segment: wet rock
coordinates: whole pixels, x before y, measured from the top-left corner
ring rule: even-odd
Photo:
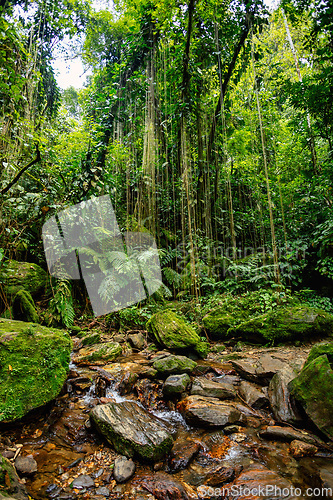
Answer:
[[[110,495],[110,490],[106,487],[105,487],[101,486],[103,487],[98,487],[95,492],[96,494],[97,495],[108,498]]]
[[[135,471],[136,467],[134,462],[130,459],[124,456],[116,458],[116,459],[114,463],[113,475],[115,480],[119,483],[121,483],[125,482],[132,477]]]
[[[193,395],[186,398],[177,404],[177,408],[183,415],[188,424],[199,427],[207,427],[211,428],[216,427],[224,427],[231,424],[239,423],[241,420],[241,412],[235,408],[235,406],[231,403],[223,402],[215,398],[211,398]]]
[[[170,471],[175,472],[186,468],[192,459],[198,452],[200,448],[200,444],[192,440],[180,437],[175,441],[170,453],[169,458],[169,465]]]
[[[286,422],[290,424],[301,423],[302,418],[296,406],[295,401],[288,388],[288,384],[295,378],[296,374],[291,367],[288,367],[282,371],[277,372],[273,377],[269,385],[268,394],[271,408],[275,419],[279,422]]]
[[[22,457],[23,456],[18,456],[15,461],[15,467],[18,473],[22,475],[30,475],[36,472],[37,472],[37,464],[36,459],[35,461],[33,457],[28,456]]]
[[[225,497],[224,495],[225,500],[243,500],[251,498],[251,500],[257,500],[261,499],[272,500],[281,500],[282,497],[285,500],[295,500],[302,497],[294,496],[295,487],[286,479],[281,477],[274,471],[268,469],[264,466],[258,463],[251,465],[247,470],[242,471],[238,477],[231,483],[224,484],[225,491],[229,491]],[[209,497],[203,495],[203,498],[215,499],[213,488],[209,491],[206,487],[205,493],[209,495],[211,490],[214,494]],[[199,486],[198,493],[204,488]],[[251,491],[251,496],[247,493]]]
[[[92,409],[90,416],[98,431],[114,446],[115,450],[124,455],[131,457],[137,454],[144,458],[154,460],[158,460],[171,450],[173,439],[171,433],[164,422],[159,419],[145,410],[135,402],[127,401],[119,403],[112,403],[105,405],[99,405]]]
[[[0,270],[0,280],[6,294],[13,297],[18,291],[23,290],[28,291],[33,296],[34,296],[44,291],[47,286],[48,280],[47,274],[41,267],[34,263],[20,262],[12,260],[3,265]]]
[[[15,455],[15,451],[9,450],[5,450],[1,453],[2,455],[2,456],[8,459],[10,459],[14,457]]]
[[[263,391],[252,384],[246,381],[242,381],[239,387],[239,392],[241,396],[245,401],[248,405],[255,409],[260,409],[268,406],[269,402],[267,396],[263,392]]]
[[[330,362],[332,356],[328,348],[328,354],[324,354],[325,350],[319,355],[306,364],[298,376],[290,382],[289,387],[292,394],[302,405],[306,413],[312,421],[328,438],[333,439],[333,371]],[[313,353],[309,353],[313,358]]]
[[[145,340],[144,336],[139,332],[139,333],[128,334],[128,338],[133,347],[139,350],[139,351],[143,349],[144,349],[146,343]]]
[[[298,440],[307,443],[316,445],[319,441],[318,439],[312,436],[307,432],[303,431],[299,431],[289,427],[269,426],[266,429],[259,432],[260,436],[266,439],[289,441]]]
[[[22,417],[29,411],[45,404],[58,395],[66,379],[69,365],[72,342],[68,334],[64,331],[35,324],[12,320],[0,319],[0,351],[1,365],[0,404],[0,421],[11,421]]]
[[[290,445],[289,450],[292,456],[296,458],[299,458],[307,456],[312,456],[316,453],[317,453],[318,449],[317,447],[311,444],[296,440],[295,440],[290,443]]]
[[[261,378],[270,379],[279,371],[287,369],[289,366],[287,363],[268,354],[265,354],[259,358],[258,364],[256,370],[256,374]]]
[[[197,377],[193,380],[190,395],[198,395],[216,398],[223,399],[234,399],[236,396],[236,391],[234,387],[230,384],[222,382],[215,382],[204,377]]]
[[[144,476],[141,482],[142,487],[148,491],[153,495],[155,499],[160,500],[190,500],[186,492],[186,491],[181,483],[171,476],[165,473],[161,472],[157,472],[155,474]]]
[[[76,477],[72,483],[72,487],[74,488],[81,489],[87,488],[87,489],[92,487],[95,486],[94,480],[93,480],[91,476],[85,474],[82,474],[77,477],[77,479]]]
[[[185,374],[175,375],[171,375],[167,378],[163,387],[163,391],[166,395],[179,394],[185,392],[191,381],[191,380],[188,374],[184,373]]]
[[[94,346],[82,348],[77,355],[73,359],[75,363],[79,365],[96,364],[106,364],[106,362],[115,360],[119,356],[123,353],[120,344],[113,342],[105,342]]]
[[[13,318],[16,320],[24,321],[28,322],[39,323],[39,317],[33,300],[31,295],[28,291],[24,290],[19,290],[21,291],[17,292],[14,298],[12,306]]]
[[[20,480],[14,467],[9,460],[4,457],[0,457],[0,493],[0,498],[6,498],[6,500],[10,500],[10,498],[14,498],[16,500],[27,500],[30,498],[25,487]],[[1,493],[5,493],[3,497]]]
[[[240,375],[246,379],[254,382],[258,382],[261,381],[260,378],[257,373],[257,361],[258,360],[249,358],[247,361],[239,360],[230,360],[231,363],[234,368]]]
[[[175,313],[169,310],[164,310],[153,315],[147,323],[147,330],[152,333],[153,333],[158,343],[170,349],[184,349],[193,348],[203,359],[207,356],[209,349],[209,345],[201,339],[194,329]]]
[[[323,467],[321,467],[319,471],[319,475],[321,482],[321,487],[324,488],[329,488],[332,493],[333,489],[333,467],[332,463],[331,465],[328,464]]]
[[[164,375],[186,373],[191,373],[196,366],[198,366],[196,362],[184,356],[170,355],[161,359],[157,359],[153,364],[153,367],[159,374]]]
[[[228,482],[228,481],[232,481],[235,477],[236,473],[235,469],[231,467],[226,467],[222,465],[216,465],[210,469],[210,473],[208,478],[205,480],[205,484],[212,486],[222,485]]]

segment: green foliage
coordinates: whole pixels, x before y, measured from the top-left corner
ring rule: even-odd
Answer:
[[[75,314],[71,289],[71,283],[67,280],[56,281],[54,297],[50,301],[48,310],[51,316],[48,319],[49,324],[52,324],[54,320],[60,325],[63,325],[68,328],[72,326],[74,322]]]

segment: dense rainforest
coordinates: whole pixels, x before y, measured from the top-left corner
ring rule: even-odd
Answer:
[[[328,338],[333,336],[333,6],[330,0],[283,0],[273,8],[262,0],[109,0],[102,9],[92,0],[0,0],[0,421],[5,425],[0,437],[0,496],[5,491],[14,498],[89,498],[158,499],[249,498],[221,493],[221,485],[277,485],[289,494],[259,495],[250,498],[294,499],[306,497],[331,498],[333,489],[333,347]],[[134,258],[145,289],[123,307],[122,297],[131,285],[133,265],[119,246],[103,246],[114,230],[91,212],[89,203],[109,199],[122,242],[130,253],[133,233],[149,243]],[[59,86],[53,64],[57,57],[68,63],[79,56],[87,74],[83,88],[74,88],[69,72],[67,89]],[[119,305],[105,314],[97,313],[84,270],[100,270],[99,301]],[[52,228],[51,247],[58,252],[55,231],[65,243],[62,265],[54,273],[45,250],[45,228]],[[64,214],[75,214],[86,244],[66,245]],[[69,251],[78,267],[78,274],[69,272]],[[148,276],[154,262],[162,272]],[[91,243],[89,229],[99,236]],[[73,242],[81,238],[70,232]]]

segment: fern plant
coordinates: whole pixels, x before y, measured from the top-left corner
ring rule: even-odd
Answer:
[[[60,324],[68,328],[72,326],[74,321],[75,313],[74,309],[70,282],[67,280],[61,280],[56,283],[54,297],[50,300],[49,310],[51,317],[49,323],[55,320]]]

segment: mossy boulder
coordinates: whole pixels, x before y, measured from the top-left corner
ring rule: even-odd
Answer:
[[[170,355],[165,357],[161,359],[156,360],[153,364],[153,368],[158,372],[163,375],[177,374],[186,373],[191,373],[197,365],[197,363],[190,359],[185,356]]]
[[[13,317],[16,321],[17,320],[28,322],[39,323],[39,317],[33,300],[31,295],[28,291],[24,290],[19,290],[21,291],[17,292],[14,298],[12,307]]]
[[[271,343],[284,342],[298,339],[300,340],[317,336],[329,336],[333,334],[333,315],[319,309],[311,308],[307,306],[297,305],[299,306],[282,307],[250,319],[234,327],[230,328],[227,332],[227,336],[239,336],[247,341],[261,343]]]
[[[198,353],[200,357],[205,358],[209,351],[209,345],[199,337],[195,330],[173,311],[165,310],[154,314],[147,323],[147,328],[150,333],[152,333],[159,344],[168,348],[169,349],[182,350],[192,348]]]
[[[245,317],[240,311],[237,315],[237,317],[230,313],[226,311],[223,307],[220,307],[215,309],[208,314],[203,318],[203,325],[205,329],[210,336],[214,338],[225,339],[227,335],[227,331],[234,325],[241,321],[245,320]]]
[[[290,382],[288,387],[294,397],[300,402],[308,416],[312,421],[328,438],[333,439],[333,383],[332,356],[332,344],[327,344],[327,355],[322,348],[315,347],[311,351],[308,360],[298,376]]]
[[[81,349],[78,354],[74,358],[74,363],[81,365],[95,364],[97,365],[102,364],[106,364],[106,362],[113,361],[122,354],[122,348],[120,344],[116,342],[105,342],[92,346],[88,346]]]
[[[13,296],[21,290],[26,290],[33,296],[37,295],[42,292],[47,286],[48,280],[46,271],[36,264],[34,263],[20,262],[13,260],[4,263],[0,270],[0,280],[5,292],[9,296]]]
[[[64,331],[56,329],[51,329],[37,324],[5,319],[0,319],[0,421],[11,421],[21,418],[29,411],[45,404],[55,398],[59,393],[66,379],[69,365],[72,342],[68,334]]]

